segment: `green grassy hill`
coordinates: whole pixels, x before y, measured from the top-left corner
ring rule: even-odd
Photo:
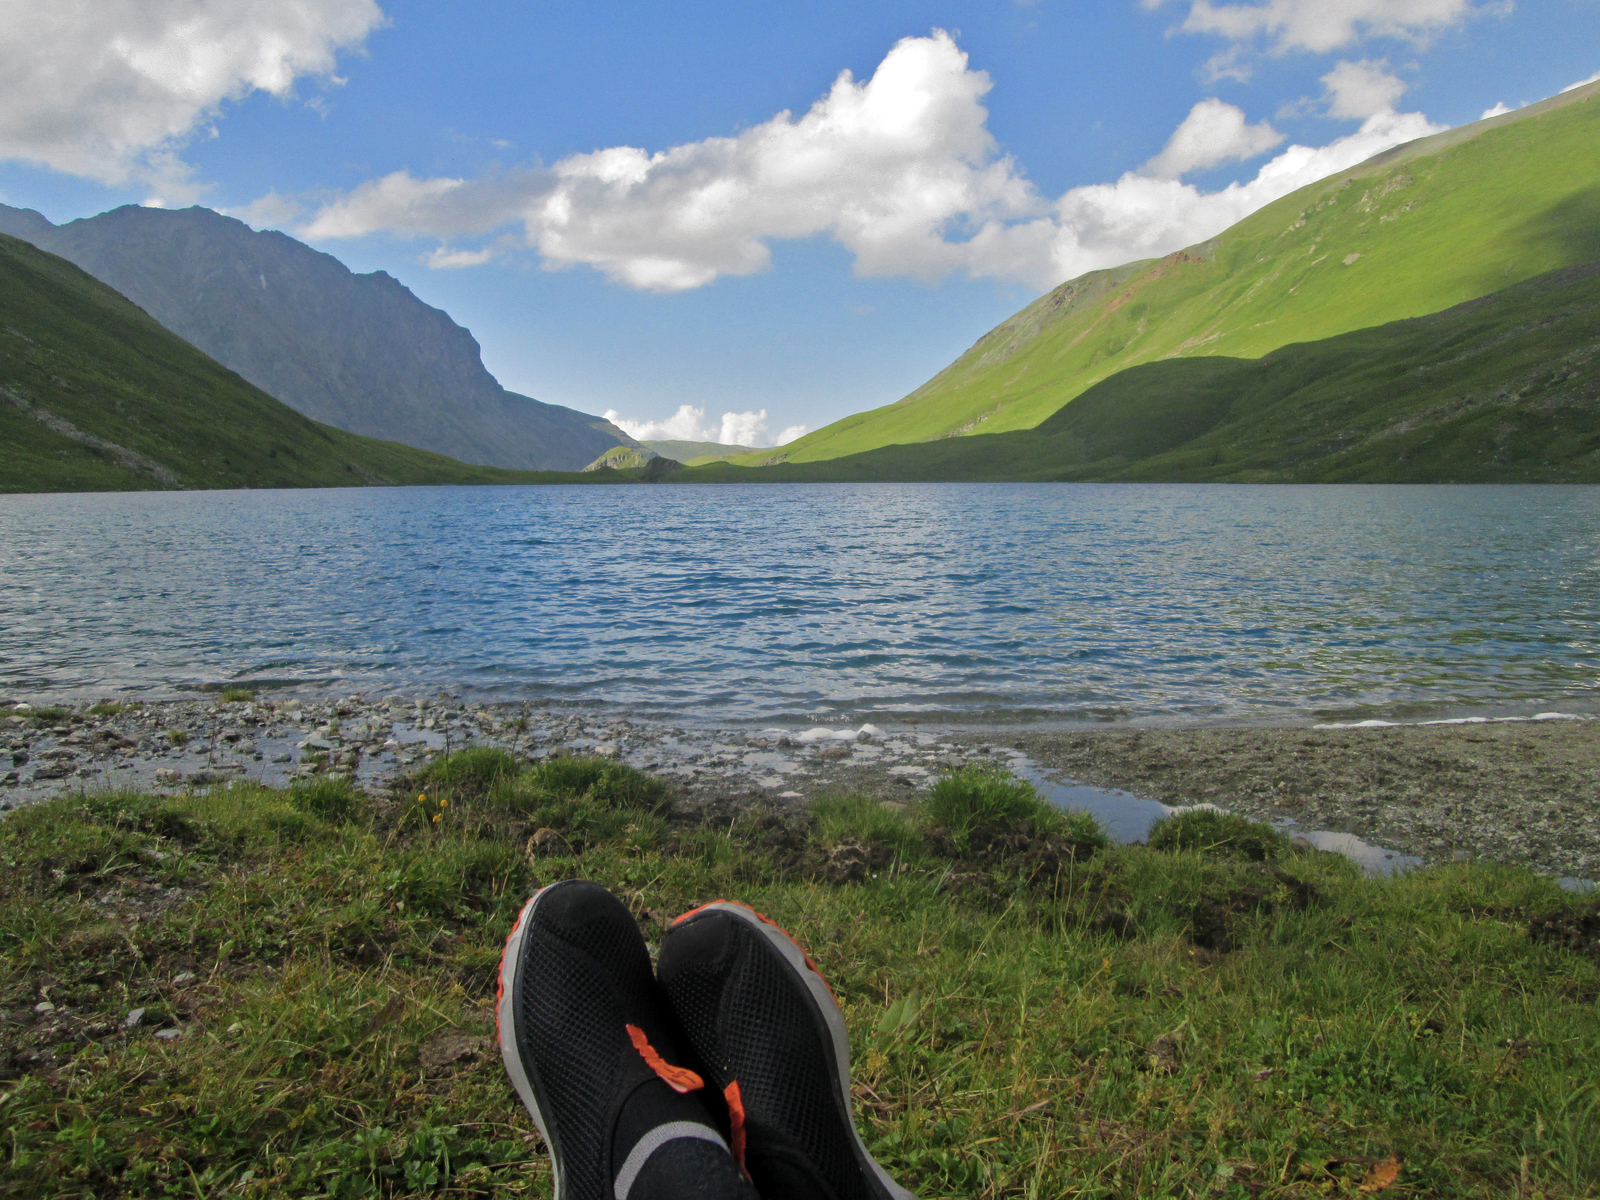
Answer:
[[[700,460],[715,460],[745,454],[745,448],[735,445],[725,445],[721,443],[678,440],[642,441],[642,446],[662,456],[684,463]]]
[[[1581,267],[1560,269],[1443,312],[1283,348],[1258,359],[1207,357],[1174,359],[1138,365],[1094,386],[1033,430],[889,446],[837,459],[753,469],[719,464],[687,470],[675,477],[683,482],[870,480],[1100,480],[1272,482],[1600,482],[1600,260]]]
[[[304,417],[248,383],[169,331],[125,298],[71,264],[21,241],[0,234],[0,446],[0,492],[525,482],[556,476],[470,466],[438,454],[347,433]]]
[[[1139,364],[1196,356],[1258,357],[1278,348],[1436,312],[1544,273],[1600,257],[1600,83],[1519,110],[1402,146],[1269,205],[1210,241],[1166,257],[1092,273],[1062,285],[989,333],[946,370],[898,403],[846,418],[783,447],[788,462],[819,461],[895,444],[1033,428],[1100,381]],[[769,450],[734,460],[751,466],[772,456]]]

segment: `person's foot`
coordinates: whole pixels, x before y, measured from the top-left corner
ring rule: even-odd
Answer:
[[[642,937],[626,906],[597,884],[574,880],[546,886],[526,904],[509,935],[501,963],[496,1025],[505,1066],[520,1098],[532,1114],[551,1156],[557,1200],[627,1200],[629,1195],[750,1196],[749,1190],[697,1093],[704,1085],[699,1075],[680,1066]],[[683,1191],[683,1179],[693,1180],[692,1190]]]
[[[680,916],[666,935],[658,959],[657,978],[701,1071],[727,1101],[733,1151],[765,1200],[824,1197],[830,1200],[915,1200],[870,1157],[852,1122],[848,1041],[842,1013],[824,979],[801,948],[777,925],[745,906],[719,900]]]

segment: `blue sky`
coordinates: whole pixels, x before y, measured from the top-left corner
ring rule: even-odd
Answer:
[[[1263,0],[1257,3],[1127,0],[770,5],[514,3],[393,0],[64,0],[8,14],[0,46],[0,198],[62,222],[124,203],[204,204],[301,237],[360,271],[385,269],[477,334],[488,366],[512,390],[620,419],[645,435],[689,434],[761,444],[900,398],[1041,291],[1084,270],[1167,251],[1206,237],[1285,191],[1399,141],[1542,98],[1600,72],[1600,0]]]

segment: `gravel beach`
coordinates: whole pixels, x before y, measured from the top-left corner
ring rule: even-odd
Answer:
[[[1571,719],[1339,728],[1164,728],[1021,734],[1009,740],[1044,767],[1102,787],[1116,787],[1174,806],[1208,803],[1262,819],[1291,820],[1301,828],[1344,832],[1438,863],[1459,857],[1528,865],[1558,874],[1592,878],[1600,871],[1600,721]]]
[[[366,786],[381,787],[446,749],[497,744],[534,759],[567,754],[603,754],[675,780],[690,807],[764,802],[799,806],[820,793],[850,791],[903,802],[929,787],[941,772],[972,762],[994,762],[1057,782],[1118,789],[1174,807],[1205,803],[1310,831],[1344,832],[1434,863],[1470,858],[1522,864],[1560,875],[1591,878],[1600,873],[1600,720],[1539,720],[1351,728],[1271,727],[1121,727],[1049,732],[857,727],[780,730],[695,729],[539,705],[477,704],[442,692],[434,695],[201,699],[68,707],[0,700],[0,812],[63,792],[117,788],[175,790],[245,779],[278,786],[325,769],[352,773]]]

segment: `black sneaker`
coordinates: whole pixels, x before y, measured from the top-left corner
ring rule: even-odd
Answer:
[[[701,1174],[718,1177],[717,1158],[735,1193],[744,1187],[711,1116],[694,1093],[704,1085],[698,1074],[680,1066],[643,939],[628,909],[601,885],[573,879],[545,887],[526,904],[507,939],[500,970],[496,1025],[505,1066],[520,1098],[534,1118],[552,1159],[556,1200],[614,1200],[625,1195],[649,1158],[672,1141],[668,1159],[707,1158]]]
[[[828,1200],[915,1200],[870,1157],[852,1121],[848,1040],[842,1013],[828,985],[804,951],[776,924],[745,906],[721,900],[684,914],[670,928],[659,953],[657,978],[698,1065],[727,1101],[731,1148],[765,1200],[824,1197]]]

